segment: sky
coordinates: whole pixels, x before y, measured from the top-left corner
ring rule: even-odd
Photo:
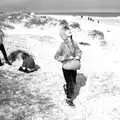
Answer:
[[[24,9],[39,11],[44,12],[75,12],[73,11],[80,12],[120,12],[120,0],[0,0],[1,1],[0,6],[1,9],[11,10]]]

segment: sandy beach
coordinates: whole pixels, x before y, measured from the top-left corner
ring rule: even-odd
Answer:
[[[8,55],[13,51],[19,49],[24,50],[32,55],[36,63],[40,66],[39,70],[29,74],[23,73],[17,70],[20,65],[20,61],[15,61],[11,67],[6,64],[0,68],[0,120],[120,120],[120,114],[120,72],[119,70],[120,66],[120,43],[119,39],[120,23],[120,17],[112,17],[108,18],[102,17],[77,16],[67,15],[35,15],[35,13],[29,15],[27,17],[22,14],[18,15],[12,19],[13,15],[10,15],[5,18],[4,23],[11,25],[14,29],[7,28],[2,26],[6,36],[4,42]],[[78,72],[80,75],[82,72],[87,79],[86,84],[80,88],[79,93],[75,100],[75,108],[72,108],[65,103],[65,95],[63,89],[63,84],[65,83],[62,72],[61,63],[59,63],[54,59],[54,55],[57,49],[62,41],[59,35],[60,25],[61,20],[66,20],[71,26],[73,38],[79,45],[79,46],[82,51],[81,68]],[[80,79],[78,78],[77,82],[79,83]],[[42,21],[38,24],[39,19]],[[88,20],[88,18],[92,18],[92,20]],[[0,57],[3,57],[0,52]]]

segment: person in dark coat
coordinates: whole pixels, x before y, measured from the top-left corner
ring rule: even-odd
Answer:
[[[32,56],[33,55],[31,55],[28,53],[22,50],[17,50],[12,52],[11,52],[9,56],[8,57],[9,59],[12,63],[17,60],[17,59],[22,60],[22,64],[23,65],[19,66],[18,70],[22,72],[28,73],[36,71],[40,68],[38,65],[36,65],[34,60]]]
[[[0,28],[0,49],[3,55],[5,60],[8,65],[12,65],[9,61],[7,55],[3,42],[3,39],[5,36],[2,30]],[[0,58],[0,65],[1,67],[4,63],[3,64]]]

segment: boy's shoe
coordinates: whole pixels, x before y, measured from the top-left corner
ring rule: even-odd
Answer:
[[[9,65],[11,65],[13,64],[8,61],[5,62]]]
[[[33,72],[32,71],[31,72],[29,68],[27,68],[20,66],[21,67],[17,70],[27,73]]]
[[[67,104],[72,107],[75,107],[75,105],[72,100],[67,98],[66,101]]]

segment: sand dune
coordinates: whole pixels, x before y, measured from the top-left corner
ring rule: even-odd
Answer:
[[[107,24],[103,22],[105,18],[104,17],[100,23],[97,23],[98,18],[92,18],[96,21],[88,21],[87,16],[83,18],[79,16],[67,16],[49,15],[52,19],[57,21],[57,25],[50,25],[48,24],[44,26],[38,25],[36,26],[34,25],[30,28],[25,27],[23,23],[12,23],[16,29],[8,29],[4,30],[6,35],[5,44],[6,49],[8,54],[13,51],[19,49],[24,50],[33,55],[35,62],[42,68],[37,71],[33,73],[28,74],[22,73],[17,70],[20,64],[21,64],[19,60],[11,66],[5,65],[0,68],[0,83],[1,87],[0,100],[0,118],[6,120],[45,120],[97,120],[118,120],[120,117],[120,102],[120,92],[119,81],[120,77],[119,73],[120,63],[120,59],[119,34],[120,28],[111,23]],[[64,80],[61,69],[61,64],[54,60],[54,55],[58,47],[62,41],[59,35],[59,31],[60,27],[59,22],[61,19],[65,19],[70,25],[74,22],[78,22],[80,25],[80,29],[72,28],[73,37],[78,43],[83,53],[81,61],[81,70],[77,73],[83,73],[87,78],[86,84],[80,90],[78,95],[75,100],[76,108],[72,108],[68,106],[65,102],[65,97],[63,89]],[[88,34],[95,30],[104,33],[104,39],[96,32],[94,37]],[[90,44],[89,45],[79,44],[81,42]],[[118,21],[118,18],[114,18],[114,22]]]

